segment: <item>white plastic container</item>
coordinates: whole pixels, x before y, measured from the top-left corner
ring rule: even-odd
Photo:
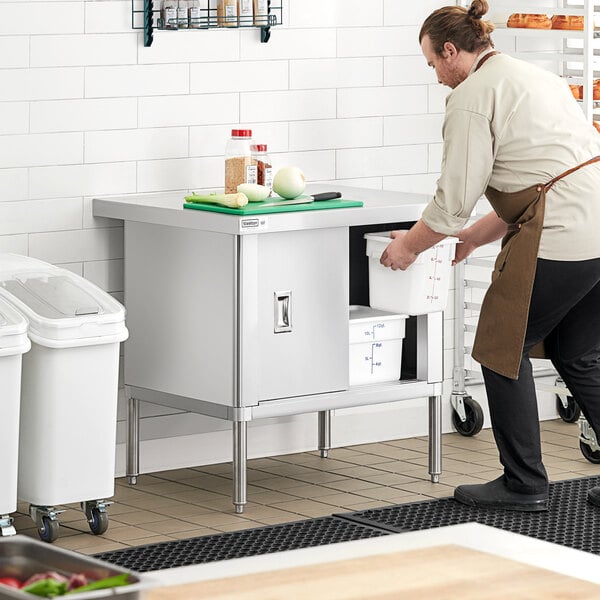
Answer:
[[[29,324],[28,333],[32,350],[23,358],[18,481],[18,497],[34,505],[45,506],[108,498],[114,495],[114,480],[119,357],[119,344],[129,336],[125,324],[125,310],[115,299],[88,281],[68,271],[38,260],[4,253],[0,258],[0,294],[25,316]]]
[[[9,304],[0,299],[0,411],[2,426],[2,432],[0,436],[0,519],[17,509],[17,476],[19,433],[19,421],[22,355],[30,350],[30,344],[27,334],[27,320]]]
[[[403,340],[405,336],[405,325],[406,315],[393,314],[362,306],[351,306],[349,316],[349,385],[354,385],[399,380],[401,372],[401,361]]]
[[[449,237],[419,255],[414,263],[404,271],[384,267],[379,261],[382,253],[390,242],[389,232],[364,234],[367,244],[366,253],[369,258],[369,284],[370,306],[381,310],[410,315],[420,315],[444,310],[446,306],[451,276],[452,261],[454,257],[457,238]]]

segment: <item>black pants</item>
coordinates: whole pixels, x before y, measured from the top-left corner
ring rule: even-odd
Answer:
[[[571,394],[600,440],[600,258],[583,261],[555,261],[538,259],[525,341],[518,380],[512,380],[483,367],[483,372],[494,434],[508,487],[515,492],[528,493],[544,493],[548,486],[548,477],[542,461],[538,410],[529,352],[534,345],[545,338],[546,354],[567,386]]]

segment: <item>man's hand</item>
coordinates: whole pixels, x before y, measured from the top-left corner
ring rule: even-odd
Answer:
[[[392,240],[380,257],[380,262],[384,267],[389,267],[393,270],[405,270],[417,259],[417,254],[409,250],[406,246],[404,239],[408,231],[392,231],[390,235]]]
[[[452,266],[455,266],[459,263],[467,258],[478,246],[461,237],[462,232],[456,235],[462,243],[456,244],[455,249],[455,256],[452,262]]]

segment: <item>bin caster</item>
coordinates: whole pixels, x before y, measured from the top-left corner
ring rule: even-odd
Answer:
[[[106,509],[111,503],[105,501],[98,500],[94,501],[87,501],[81,502],[81,507],[85,514],[91,532],[95,535],[100,535],[107,531],[109,524],[108,514]]]
[[[564,422],[573,423],[577,422],[581,414],[579,406],[571,395],[559,393],[556,396],[556,406],[558,414]],[[566,388],[565,384],[562,378],[557,378],[555,382],[555,387],[562,387]]]
[[[38,530],[38,534],[41,540],[47,542],[54,542],[59,536],[59,527],[58,514],[64,512],[64,510],[56,510],[51,507],[30,505],[29,509],[29,513],[31,517],[35,522]]]
[[[580,430],[580,434],[579,441],[580,449],[584,457],[590,462],[594,464],[600,464],[600,448],[594,431],[587,421],[584,417],[580,417],[578,422]]]
[[[0,537],[4,537],[14,535],[17,533],[13,525],[13,519],[8,515],[0,515]]]
[[[484,415],[481,406],[471,396],[460,394],[453,394],[451,398],[451,403],[454,410],[452,416],[453,425],[459,434],[468,437],[475,435],[481,431],[484,421]]]

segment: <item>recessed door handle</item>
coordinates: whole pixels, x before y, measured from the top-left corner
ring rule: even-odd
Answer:
[[[286,291],[274,292],[274,333],[292,332],[292,302],[292,291]]]

